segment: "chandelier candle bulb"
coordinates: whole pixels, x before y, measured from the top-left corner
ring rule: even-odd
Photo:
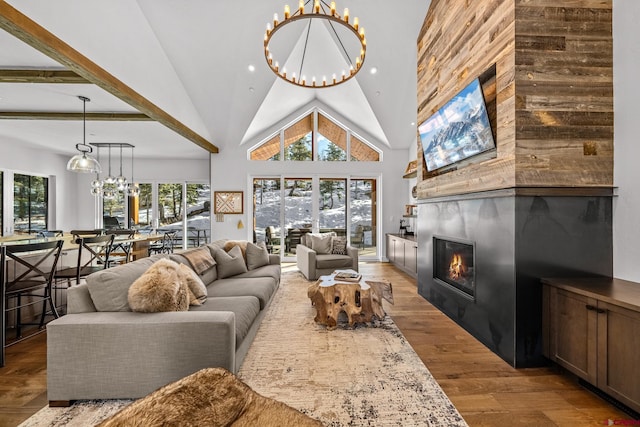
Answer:
[[[266,28],[266,35],[269,36],[271,32],[271,24],[267,23]]]
[[[330,4],[330,12],[332,16],[335,16],[336,12],[336,5],[334,1],[333,0]]]
[[[277,61],[276,60],[274,67],[276,72],[279,70],[279,65]]]
[[[358,17],[354,17],[353,24],[354,29],[357,30],[358,30],[359,26],[359,19]]]
[[[286,79],[287,75],[286,68],[283,68],[282,73],[283,78]]]
[[[278,24],[278,14],[276,13],[274,13],[273,19],[273,23],[274,29]]]
[[[314,75],[312,78],[312,86],[314,86],[315,88],[316,84],[316,79]]]
[[[299,3],[299,8],[298,8],[301,16],[302,15],[304,14],[304,0],[300,0]]]
[[[302,76],[301,80],[301,84],[304,86],[306,82],[306,76]]]
[[[314,9],[315,13],[319,13],[320,11],[320,4],[319,0],[315,0],[314,5]]]
[[[332,76],[332,80],[333,84],[336,84],[336,74],[333,74]]]
[[[322,81],[322,85],[325,86],[326,86],[327,82],[326,80],[326,76],[323,76]]]
[[[344,10],[344,21],[348,23],[349,21],[349,10],[350,9],[346,8]]]
[[[359,32],[361,39],[364,39],[365,35],[365,32],[364,27],[361,27],[359,30]]]
[[[284,10],[284,20],[289,19],[290,15],[290,9],[289,5],[285,5]]]

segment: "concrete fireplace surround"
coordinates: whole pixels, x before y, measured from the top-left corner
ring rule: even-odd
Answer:
[[[541,354],[542,338],[542,289],[539,278],[600,275],[611,276],[613,268],[612,251],[612,189],[526,189],[518,188],[422,200],[418,206],[418,292],[502,358],[514,367],[532,367],[549,363]],[[461,239],[475,243],[475,300],[463,295],[454,288],[433,279],[433,235],[443,238]]]

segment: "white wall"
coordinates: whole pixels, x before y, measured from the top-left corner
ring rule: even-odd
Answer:
[[[640,90],[638,78],[640,67],[640,32],[637,27],[640,20],[640,2],[636,0],[614,0],[613,5],[614,75],[614,183],[618,188],[618,197],[614,198],[613,241],[614,277],[640,282],[640,170],[637,165],[640,160],[640,146],[638,128],[638,105],[640,98]]]
[[[52,191],[54,205],[50,207],[49,228],[69,230],[74,227],[78,217],[76,209],[78,192],[77,188],[79,175],[66,171],[66,164],[69,158],[41,150],[25,147],[21,141],[0,140],[0,169],[16,173],[48,176],[51,182],[55,181],[55,187]],[[12,206],[8,205],[5,209],[12,210]],[[5,228],[13,225],[5,223]],[[13,191],[9,188],[9,192]]]

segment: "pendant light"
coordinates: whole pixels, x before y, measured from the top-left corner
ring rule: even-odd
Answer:
[[[120,167],[119,176],[115,178],[115,182],[119,191],[125,191],[127,187],[127,178],[123,175],[122,170],[122,144],[120,144]]]
[[[100,179],[99,173],[97,171],[96,175],[96,179],[91,182],[91,194],[95,196],[98,196],[102,194],[103,187],[103,183]],[[97,151],[97,160],[99,163],[100,157],[100,149],[98,146]]]
[[[89,98],[82,96],[77,96],[83,103],[83,140],[82,144],[76,144],[76,150],[80,153],[73,156],[67,163],[67,170],[74,172],[87,173],[99,173],[102,171],[99,162],[88,154],[93,151],[92,147],[86,144],[86,102],[90,102]]]
[[[112,175],[111,170],[111,145],[109,145],[108,148],[108,175],[104,180],[104,184],[113,184],[116,182],[116,178]]]
[[[139,195],[140,191],[140,190],[139,186],[135,183],[134,178],[134,160],[133,151],[134,147],[132,144],[131,149],[131,181],[127,189],[129,195],[133,197],[137,197]]]

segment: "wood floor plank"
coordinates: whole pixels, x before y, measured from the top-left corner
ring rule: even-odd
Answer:
[[[384,307],[470,426],[574,426],[604,425],[606,420],[628,420],[629,416],[580,386],[573,376],[554,366],[528,369],[514,369],[418,294],[415,280],[388,263],[362,262],[360,268],[363,274],[387,279],[392,282],[395,305],[384,303]],[[42,334],[7,349],[7,365],[0,369],[0,426],[16,426],[47,404],[46,393],[46,334]],[[285,264],[282,271],[296,271],[295,264]]]

